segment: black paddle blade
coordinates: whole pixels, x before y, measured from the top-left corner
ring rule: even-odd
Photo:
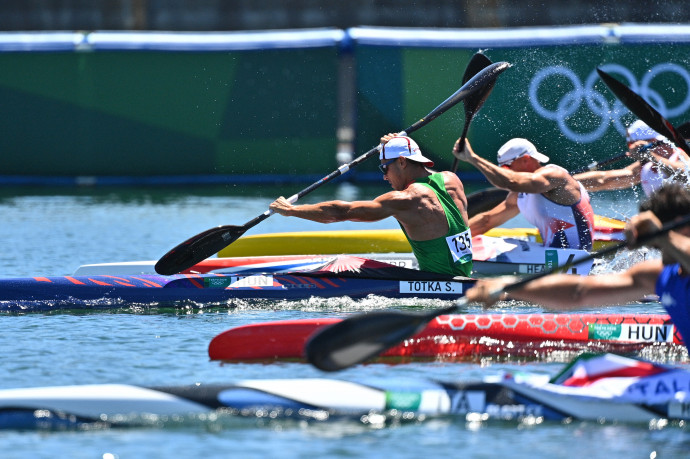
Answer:
[[[472,118],[477,113],[488,97],[496,83],[495,79],[490,82],[479,91],[468,96],[464,101],[464,104],[466,119],[465,123],[469,125],[468,118]],[[481,53],[476,53],[471,59],[467,67],[463,76],[463,85],[476,74],[493,63],[488,57]]]
[[[176,246],[159,259],[155,266],[155,270],[158,274],[165,275],[171,275],[183,271],[212,256],[242,236],[247,229],[245,226],[226,225],[213,228],[198,234]]]
[[[683,123],[677,127],[679,133],[686,139],[690,139],[690,121]]]
[[[597,72],[602,80],[623,104],[635,115],[653,129],[675,143],[680,148],[690,155],[690,148],[684,138],[676,128],[655,109],[641,97],[624,84],[620,82],[602,70],[597,67]]]
[[[432,317],[427,314],[415,314],[396,311],[376,311],[353,316],[342,321],[318,331],[309,339],[305,346],[305,354],[307,361],[317,368],[331,372],[341,370],[363,362],[392,346],[421,331]]]
[[[507,190],[492,187],[487,189],[478,191],[467,195],[468,209],[468,215],[470,218],[476,215],[492,209],[505,200],[508,194]]]
[[[408,134],[427,124],[461,101],[495,81],[500,74],[512,65],[507,62],[498,62],[483,69],[473,77],[457,91],[423,118],[412,125],[405,130]]]
[[[465,140],[471,122],[474,116],[480,109],[488,97],[496,83],[495,79],[488,83],[478,91],[466,97],[464,101],[465,120],[460,143],[460,150],[464,149]],[[487,67],[493,64],[491,60],[485,55],[477,52],[471,59],[467,66],[463,76],[463,84],[467,83],[470,79]],[[451,170],[455,172],[460,161],[455,157]]]
[[[482,53],[478,52],[472,56],[467,66],[463,75],[462,83],[464,84],[480,71],[493,63],[487,56]]]

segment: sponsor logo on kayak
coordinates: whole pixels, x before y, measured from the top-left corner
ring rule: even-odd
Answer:
[[[553,250],[546,250],[545,253],[545,268],[549,270],[555,269],[558,265],[558,253],[557,251],[552,249]]]
[[[221,288],[225,289],[230,288],[245,288],[268,287],[274,287],[273,276],[269,275],[254,275],[252,276],[237,276],[204,278],[204,286],[207,288]]]
[[[588,324],[588,338],[593,340],[612,341],[639,342],[673,342],[674,332],[674,327],[670,324]]]
[[[423,293],[446,294],[463,294],[463,285],[457,282],[443,281],[400,281],[400,293]]]
[[[386,391],[386,409],[389,410],[412,411],[418,411],[421,403],[422,395],[420,392],[408,392]]]

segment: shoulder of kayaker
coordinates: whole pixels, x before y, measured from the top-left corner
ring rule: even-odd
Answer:
[[[441,171],[444,178],[444,182],[446,190],[453,199],[457,202],[459,201],[463,206],[458,206],[461,210],[466,209],[468,204],[467,199],[465,192],[464,185],[456,173],[449,171]]]
[[[566,187],[572,179],[568,172],[561,167],[552,167],[552,165],[546,165],[532,172],[518,172],[508,169],[503,169],[511,182],[508,188],[512,191],[526,193],[538,194],[547,193],[555,189]]]

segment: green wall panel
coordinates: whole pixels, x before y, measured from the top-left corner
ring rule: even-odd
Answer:
[[[491,95],[473,122],[468,137],[478,153],[493,160],[499,147],[512,137],[526,137],[555,162],[571,169],[583,166],[594,160],[611,157],[625,150],[624,127],[636,119],[615,98],[596,75],[595,68],[601,66],[649,100],[672,122],[679,124],[690,119],[690,43],[622,44],[601,44],[513,47],[491,47],[484,52],[493,62],[508,61],[513,65],[500,76]],[[382,132],[404,128],[428,112],[460,86],[464,69],[473,53],[479,49],[360,45],[356,47],[358,80],[360,91],[357,100],[358,140],[362,147],[375,143]],[[413,136],[439,167],[448,167],[452,162],[450,151],[453,143],[461,133],[464,121],[463,106],[459,105],[413,135]],[[378,61],[387,62],[388,72],[376,71]],[[389,104],[391,100],[402,101],[397,106]],[[469,166],[461,165],[461,170],[475,170]]]
[[[0,52],[0,117],[7,135],[0,137],[0,148],[8,159],[1,173],[7,175],[133,175],[241,174],[264,173],[274,169],[292,170],[302,174],[322,173],[335,167],[337,107],[337,50],[335,46],[321,48],[210,52],[134,51]]]

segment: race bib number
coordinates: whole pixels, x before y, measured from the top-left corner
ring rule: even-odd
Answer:
[[[446,238],[446,241],[452,255],[454,262],[466,262],[472,260],[472,239],[470,230],[468,228],[466,231]]]

